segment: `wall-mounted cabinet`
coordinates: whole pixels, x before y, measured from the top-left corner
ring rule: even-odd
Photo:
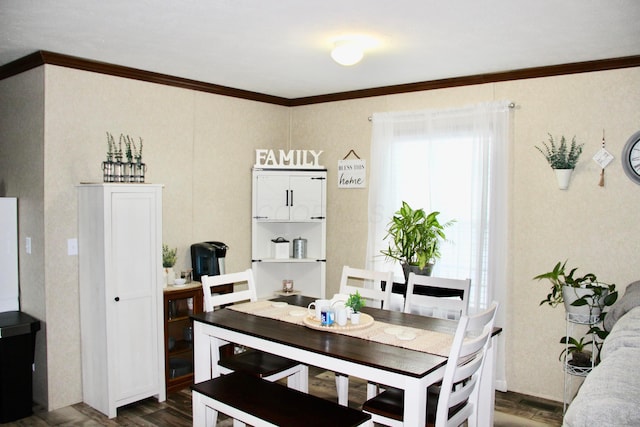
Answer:
[[[281,170],[253,169],[252,227],[252,264],[259,298],[269,297],[282,289],[282,280],[289,279],[294,281],[294,291],[299,291],[308,296],[325,297],[326,253],[326,170]],[[288,258],[275,257],[273,240],[280,237],[290,242]],[[302,258],[293,258],[293,241],[298,238],[306,239],[306,256]]]

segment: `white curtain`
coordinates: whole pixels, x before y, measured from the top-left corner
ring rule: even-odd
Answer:
[[[394,269],[396,281],[404,282],[399,263],[385,259],[379,252],[389,246],[385,239],[387,223],[405,200],[413,209],[422,208],[427,212],[439,211],[440,222],[455,221],[446,231],[448,242],[442,245],[440,258],[436,263],[432,274],[436,276],[458,278],[471,278],[470,314],[485,309],[494,299],[501,304],[496,322],[501,327],[506,300],[508,152],[511,132],[509,101],[478,104],[455,109],[380,113],[373,114],[369,199],[369,226],[366,268],[384,271]],[[496,369],[498,389],[506,389],[503,352],[499,349]]]

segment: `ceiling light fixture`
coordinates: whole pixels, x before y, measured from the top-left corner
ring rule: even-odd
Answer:
[[[354,40],[339,40],[334,43],[334,47],[331,53],[331,57],[339,64],[345,66],[350,66],[359,62],[363,57],[363,48],[360,43]]]

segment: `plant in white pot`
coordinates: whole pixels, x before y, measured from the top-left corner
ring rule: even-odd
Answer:
[[[577,267],[570,270],[566,268],[567,261],[557,263],[552,270],[534,277],[537,281],[547,279],[551,285],[550,291],[545,299],[541,301],[540,305],[548,304],[553,307],[563,304],[570,319],[575,322],[587,324],[591,327],[586,334],[594,334],[600,339],[585,343],[572,337],[563,337],[560,342],[570,346],[566,349],[569,353],[582,352],[584,345],[593,344],[597,349],[597,360],[599,356],[603,340],[608,336],[609,332],[601,326],[606,315],[606,308],[615,303],[618,295],[615,284],[607,284],[598,280],[595,274],[591,273],[574,277]],[[576,357],[583,356],[579,353]]]
[[[352,312],[350,316],[352,325],[359,324],[360,318],[360,312],[361,308],[365,305],[365,301],[357,290],[354,294],[350,294],[347,300],[344,305],[352,310]]]
[[[163,269],[164,277],[165,281],[165,285],[173,285],[175,281],[176,277],[175,271],[173,269],[177,259],[177,248],[171,249],[165,244],[162,245]]]
[[[541,301],[540,305],[547,304],[553,307],[563,303],[567,312],[586,316],[586,321],[591,317],[600,316],[606,306],[610,306],[617,300],[617,291],[615,291],[615,284],[607,284],[597,280],[596,274],[588,273],[583,276],[574,276],[578,268],[573,268],[568,273],[566,267],[567,261],[563,262],[558,262],[552,270],[534,277],[535,280],[548,280],[551,284],[550,292],[545,299]]]
[[[553,170],[555,171],[558,182],[559,188],[563,190],[567,189],[572,172],[574,170],[583,148],[584,144],[577,144],[575,136],[573,138],[570,146],[567,146],[567,142],[564,136],[561,136],[560,144],[556,145],[553,136],[549,133],[549,144],[542,142],[544,149],[537,146],[535,147],[546,159]]]
[[[442,224],[438,219],[439,212],[435,211],[428,214],[422,209],[412,209],[404,200],[400,209],[394,215],[388,225],[386,239],[390,240],[388,248],[380,252],[387,257],[401,262],[406,281],[410,272],[425,275],[430,275],[436,259],[440,257],[440,244],[446,239],[445,228],[453,224],[454,219]]]

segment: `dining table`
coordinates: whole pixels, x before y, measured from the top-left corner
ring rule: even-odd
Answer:
[[[281,356],[309,365],[383,385],[404,389],[405,400],[403,417],[405,426],[425,426],[427,387],[442,380],[447,360],[448,348],[435,352],[423,351],[346,334],[305,324],[293,323],[248,313],[227,307],[213,311],[190,315],[194,322],[194,381],[198,383],[218,376],[219,345],[229,342]],[[361,311],[390,328],[404,328],[437,332],[454,337],[457,321],[429,317],[369,307],[364,307]],[[494,392],[493,344],[487,353],[479,389],[477,426],[493,426]],[[269,301],[305,310],[316,299],[297,294],[288,296],[279,296]],[[494,328],[494,337],[501,332],[501,328]]]

